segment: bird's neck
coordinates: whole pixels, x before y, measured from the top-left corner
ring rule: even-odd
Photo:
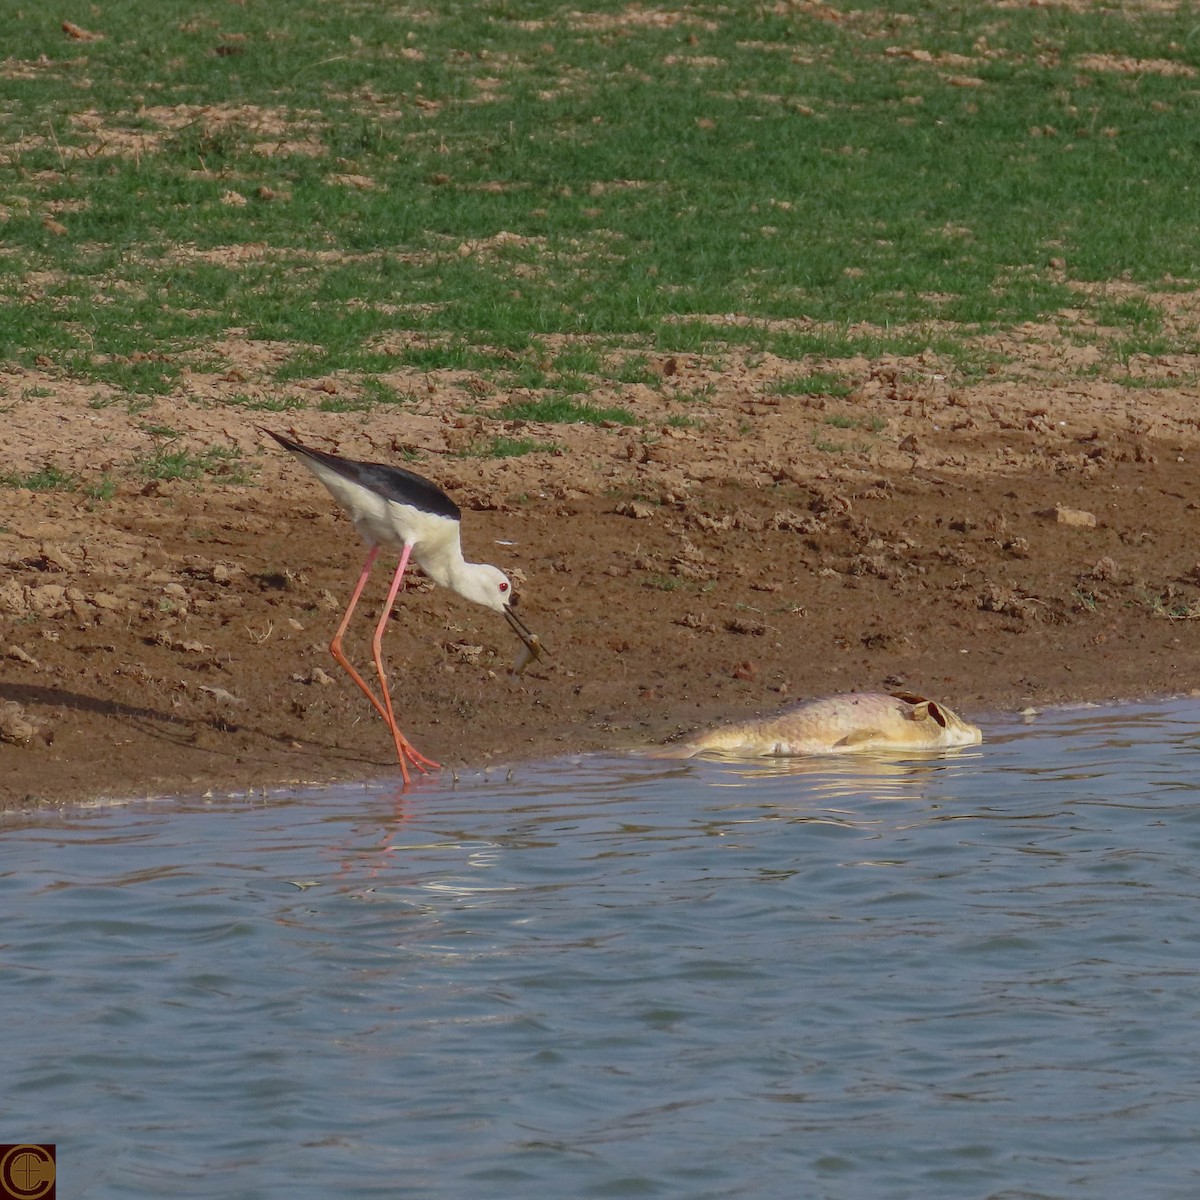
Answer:
[[[431,561],[419,558],[417,560],[425,574],[437,585],[462,594],[472,578],[472,565],[466,562],[459,550],[451,553],[440,555]]]

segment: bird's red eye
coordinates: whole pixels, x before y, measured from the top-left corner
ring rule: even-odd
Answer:
[[[508,591],[510,586],[508,582],[504,581],[499,584],[499,590],[502,594]]]

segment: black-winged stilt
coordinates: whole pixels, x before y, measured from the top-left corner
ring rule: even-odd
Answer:
[[[432,482],[401,467],[353,460],[304,446],[268,429],[262,429],[314,473],[348,514],[369,548],[362,571],[330,646],[330,653],[371,702],[392,733],[405,783],[410,782],[406,758],[420,771],[440,765],[417,752],[396,724],[381,653],[382,637],[410,558],[436,583],[503,615],[525,646],[524,659],[537,658],[544,649],[514,610],[518,599],[508,578],[495,565],[466,563],[460,547],[460,510],[450,497]],[[401,554],[372,642],[373,656],[381,687],[382,703],[343,654],[342,640],[382,545],[400,547]]]

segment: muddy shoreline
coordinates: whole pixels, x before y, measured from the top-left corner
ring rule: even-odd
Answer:
[[[986,714],[1030,706],[1187,693],[1200,684],[1200,584],[1195,396],[1045,382],[952,389],[934,371],[898,393],[895,368],[864,367],[861,389],[841,405],[873,420],[873,435],[836,453],[820,440],[830,409],[811,397],[765,399],[761,384],[780,364],[671,362],[669,377],[713,384],[702,423],[679,429],[666,391],[624,395],[642,427],[505,427],[552,441],[555,449],[503,460],[462,453],[488,424],[432,394],[421,410],[376,417],[313,413],[270,424],[323,448],[366,459],[405,460],[447,489],[462,506],[465,554],[509,571],[523,594],[522,613],[552,652],[517,682],[508,675],[519,646],[501,619],[419,581],[401,598],[385,644],[400,724],[418,748],[451,770],[653,743],[705,723],[771,711],[796,698],[901,687],[935,697],[986,726]],[[323,488],[258,433],[251,414],[174,405],[169,414],[184,435],[237,447],[249,481],[122,481],[112,497],[7,489],[0,541],[0,794],[7,805],[255,788],[288,782],[398,776],[385,728],[331,660],[326,646],[362,562],[362,546]],[[29,461],[94,462],[99,413],[80,396],[14,407],[9,452]],[[381,563],[346,643],[353,660],[369,664],[366,640],[391,570]]]

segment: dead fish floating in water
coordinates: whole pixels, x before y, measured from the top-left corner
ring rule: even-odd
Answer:
[[[882,750],[939,750],[980,744],[983,732],[943,705],[911,693],[864,693],[843,695],[801,703],[773,717],[712,729],[685,743],[669,745],[650,752],[657,758],[687,758],[704,753],[736,757],[806,756]]]

